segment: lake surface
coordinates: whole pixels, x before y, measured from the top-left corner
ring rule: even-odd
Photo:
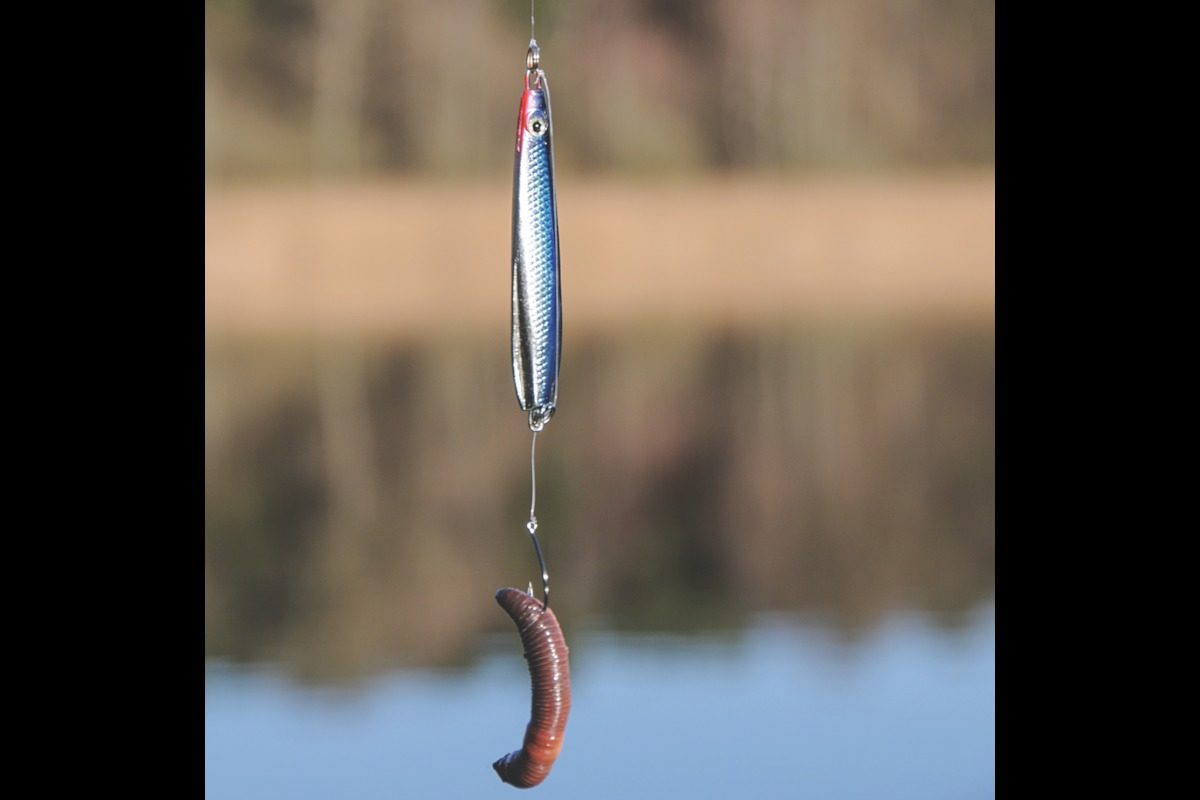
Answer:
[[[951,326],[882,321],[839,325],[765,324],[746,329],[645,327],[574,337],[564,355],[561,411],[538,441],[538,521],[554,589],[553,602],[571,648],[573,706],[562,755],[537,797],[982,799],[994,796],[995,339],[990,321]],[[491,762],[519,746],[529,714],[529,680],[516,631],[492,599],[500,586],[525,587],[538,568],[524,526],[529,510],[529,433],[513,399],[506,330],[411,341],[355,337],[209,337],[206,349],[205,575],[206,789],[209,798],[461,798],[518,796],[492,772]]]
[[[786,615],[760,615],[744,630],[712,635],[631,635],[586,628],[566,631],[572,654],[573,705],[562,755],[536,796],[574,798],[748,797],[936,799],[994,797],[995,609],[989,600],[950,626],[926,613],[895,613],[868,635],[849,640],[836,628]],[[381,674],[349,689],[301,685],[273,669],[209,661],[206,670],[206,795],[210,798],[514,798],[518,791],[499,782],[490,762],[519,745],[529,713],[529,681],[515,633],[489,636],[477,665],[462,669],[414,669]]]

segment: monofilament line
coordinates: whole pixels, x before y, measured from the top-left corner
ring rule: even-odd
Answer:
[[[535,507],[536,505],[536,464],[535,460],[537,431],[533,431],[531,443],[531,496],[530,521],[534,523],[536,529]]]
[[[538,432],[533,431],[533,439],[529,444],[529,523],[525,526],[529,531],[529,539],[533,539],[533,552],[538,554],[538,565],[541,569],[541,605],[542,611],[550,607],[550,572],[546,572],[546,558],[541,553],[541,544],[538,540],[538,517],[534,516],[534,511],[538,505],[538,463],[535,458],[538,453]]]

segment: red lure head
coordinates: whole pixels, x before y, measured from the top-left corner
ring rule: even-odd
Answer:
[[[518,152],[522,150],[527,137],[548,137],[550,132],[550,116],[548,83],[544,72],[538,65],[540,60],[536,42],[531,40],[524,80],[524,87],[521,98],[517,128],[516,145]]]

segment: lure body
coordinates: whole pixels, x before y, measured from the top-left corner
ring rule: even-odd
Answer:
[[[522,748],[497,760],[492,766],[503,781],[519,788],[530,788],[544,781],[560,752],[571,703],[568,649],[558,622],[552,610],[530,595],[513,588],[506,588],[496,592],[496,600],[517,626],[531,674],[532,690],[531,718],[527,726]]]
[[[559,242],[554,175],[550,97],[545,73],[537,66],[536,43],[531,44],[518,120],[514,169],[512,235],[512,341],[513,375],[517,399],[521,409],[528,412],[531,430],[539,430],[553,414],[556,406],[562,331]]]

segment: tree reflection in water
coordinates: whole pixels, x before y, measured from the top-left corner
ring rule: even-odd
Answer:
[[[738,627],[751,612],[774,610],[831,617],[848,636],[868,629],[892,609],[927,609],[952,622],[992,595],[994,582],[994,338],[990,324],[973,327],[779,328],[748,333],[638,330],[616,337],[571,340],[564,354],[559,413],[539,442],[538,517],[562,624],[598,616],[611,629],[685,632]],[[537,568],[523,527],[528,507],[528,432],[513,398],[504,338],[421,342],[209,339],[206,358],[206,655],[241,661],[275,661],[300,678],[337,681],[398,667],[471,662],[481,632],[506,630],[491,598],[496,588],[533,581]]]

